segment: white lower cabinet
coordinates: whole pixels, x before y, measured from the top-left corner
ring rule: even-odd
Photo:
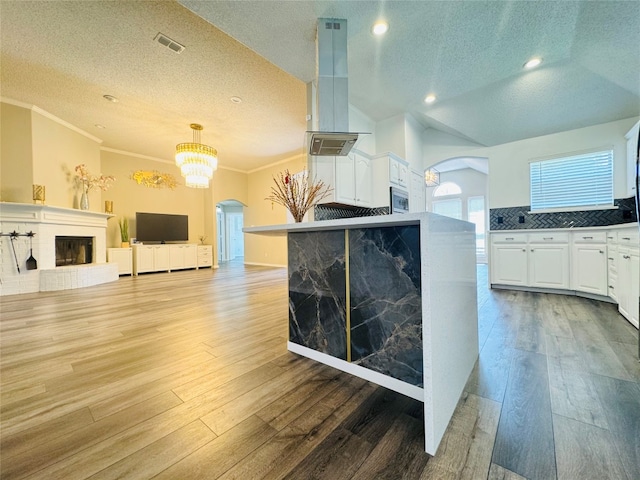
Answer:
[[[132,248],[130,247],[128,248],[107,248],[107,262],[112,263],[118,263],[118,275],[132,275]]]
[[[212,247],[211,245],[197,245],[197,268],[211,267],[213,266],[213,262]]]
[[[155,266],[154,246],[148,245],[137,245],[133,244],[133,271],[134,275],[141,273],[156,271]]]
[[[197,266],[197,245],[181,245],[169,245],[170,270],[174,270],[196,268]]]
[[[540,288],[554,289],[569,288],[569,258],[568,237],[564,234],[553,233],[537,234],[509,233],[501,234],[492,234],[491,283],[495,284],[525,286]]]
[[[134,275],[141,273],[167,271],[192,268],[197,268],[197,245],[193,244],[151,245],[145,245],[133,244],[133,271]]]
[[[618,258],[618,303],[620,313],[628,319],[635,327],[639,327],[639,297],[640,293],[639,288],[640,280],[640,256],[637,248],[631,248],[619,247]]]
[[[531,244],[529,251],[529,286],[541,288],[550,288],[565,289],[569,288],[569,248],[568,244],[556,245]]]
[[[614,301],[618,302],[617,289],[617,272],[618,254],[618,250],[617,243],[612,242],[608,240],[607,247],[607,263],[608,267],[607,278],[608,296],[614,300]]]
[[[526,248],[526,244],[496,244],[492,246],[492,260],[491,283],[497,284],[527,286],[528,282],[528,257]]]
[[[586,292],[604,296],[608,296],[607,275],[608,270],[606,252],[606,246],[574,245],[572,253],[573,266],[572,277],[572,287],[574,290]]]
[[[513,286],[581,292],[609,298],[618,303],[619,312],[637,328],[639,323],[640,271],[640,249],[637,225],[595,229],[583,228],[568,230],[544,230],[524,232],[490,232],[491,247],[490,272],[490,282],[492,286]]]
[[[608,269],[607,248],[606,244],[590,244],[574,243],[572,247],[572,263],[571,288],[575,290],[603,296],[608,296],[609,290],[607,281],[608,275]]]

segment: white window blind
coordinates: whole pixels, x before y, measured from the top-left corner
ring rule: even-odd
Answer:
[[[587,206],[613,206],[613,150],[607,150],[530,163],[531,211],[539,210]]]

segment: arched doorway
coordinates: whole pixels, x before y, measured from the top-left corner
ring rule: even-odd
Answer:
[[[427,186],[426,202],[427,211],[468,221],[476,225],[476,251],[478,263],[487,263],[486,241],[487,237],[488,221],[488,158],[480,157],[457,157],[442,161],[429,167],[434,168],[439,172],[439,181],[437,185]]]

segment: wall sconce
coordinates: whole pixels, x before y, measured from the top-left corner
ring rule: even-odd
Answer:
[[[32,195],[34,203],[37,203],[39,200],[44,206],[45,198],[45,193],[46,193],[44,185],[39,185],[33,184],[32,187]]]
[[[432,168],[425,170],[424,177],[426,186],[429,187],[438,186],[440,183],[440,172],[433,168]]]

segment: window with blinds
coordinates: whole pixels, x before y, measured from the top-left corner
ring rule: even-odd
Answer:
[[[613,205],[613,150],[606,150],[541,161],[530,162],[531,211],[553,209],[584,207],[605,207]]]

